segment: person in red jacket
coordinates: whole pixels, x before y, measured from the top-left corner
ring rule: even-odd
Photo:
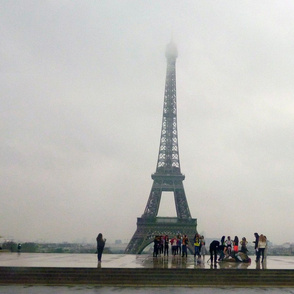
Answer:
[[[173,237],[170,241],[172,248],[172,254],[175,255],[176,255],[178,243],[177,237],[175,235],[174,238]]]
[[[184,235],[182,239],[182,257],[186,256],[187,258],[187,248],[189,241],[187,235]]]

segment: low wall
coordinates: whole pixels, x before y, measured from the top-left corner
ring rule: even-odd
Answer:
[[[118,286],[176,286],[199,287],[220,287],[224,286],[235,287],[294,287],[294,270],[253,270],[231,269],[227,270],[223,269],[150,269],[102,268],[69,268],[7,267],[0,267],[0,285],[81,285]]]

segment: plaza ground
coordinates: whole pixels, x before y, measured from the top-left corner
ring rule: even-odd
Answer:
[[[97,259],[97,254],[65,254],[43,253],[16,253],[4,252],[0,254],[0,267],[58,267],[81,268],[94,268],[98,266]],[[150,255],[144,254],[140,255],[118,254],[103,254],[102,258],[102,262],[98,267],[105,268],[168,268],[173,269],[177,268],[188,269],[199,268],[208,269],[211,267],[208,254],[206,255],[204,261],[200,262],[194,259],[193,255],[188,255],[188,258],[183,258],[179,256],[160,257],[154,258]],[[251,256],[252,261],[250,264],[244,263],[225,263],[225,262],[217,264],[217,269],[225,268],[256,269],[294,269],[294,256],[268,256],[266,260],[263,264],[254,262],[255,258]]]

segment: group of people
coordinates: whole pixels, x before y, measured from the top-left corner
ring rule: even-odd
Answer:
[[[227,238],[223,235],[220,241],[215,240],[211,242],[209,250],[210,252],[210,257],[211,263],[215,263],[218,261],[223,261],[225,259],[232,258],[237,260],[235,261],[247,262],[251,261],[247,254],[248,251],[247,246],[248,242],[244,236],[239,243],[239,239],[236,235],[233,241],[229,235]],[[255,243],[256,262],[259,262],[261,256],[263,263],[265,256],[265,250],[267,246],[267,241],[266,237],[262,234],[254,233],[255,239],[256,240],[252,242]],[[217,259],[218,254],[219,256],[218,260]],[[238,249],[241,245],[240,250]]]
[[[171,246],[171,249],[172,255],[180,255],[183,257],[187,257],[187,250],[190,243],[188,236],[186,234],[180,235],[182,234],[179,234],[170,239],[168,235],[161,236],[159,235],[155,236],[154,241],[154,245],[153,256],[156,257],[160,254],[164,254],[164,256],[168,256],[169,252],[169,246]],[[205,242],[204,237],[198,234],[196,234],[193,240],[194,247],[195,249],[194,256],[197,257],[204,256],[206,252],[205,246]]]
[[[169,246],[171,246],[171,251],[173,256],[178,255],[187,256],[187,247],[189,243],[189,241],[187,235],[181,235],[179,234],[170,239],[168,235],[162,235],[164,236],[156,235],[154,239],[154,243],[153,256],[156,257],[160,254],[164,254],[164,256],[168,256],[169,254]]]
[[[227,237],[223,236],[220,241],[216,240],[212,241],[209,247],[211,263],[215,263],[230,257],[234,258],[238,261],[251,261],[247,254],[247,246],[248,242],[244,236],[240,241],[236,235],[232,241],[230,236]],[[171,245],[172,255],[181,255],[182,257],[187,256],[187,249],[189,245],[189,240],[187,235],[179,234],[170,239],[168,235],[161,236],[157,235],[154,239],[154,245],[153,256],[156,257],[160,254],[164,254],[164,256],[168,256],[169,252],[169,245]],[[261,262],[263,262],[266,256],[265,252],[267,247],[267,238],[262,234],[254,233],[255,241],[253,240],[256,257],[256,262],[260,262],[260,258],[262,258]],[[198,257],[205,256],[206,252],[204,237],[196,233],[193,240],[194,250],[194,258]],[[98,262],[100,263],[101,261],[103,251],[106,241],[101,233],[99,233],[96,239],[97,245]],[[218,254],[219,256],[217,261]]]
[[[245,237],[243,237],[239,244],[239,239],[236,235],[233,241],[229,235],[226,240],[226,237],[224,236],[223,235],[220,241],[215,240],[211,242],[209,249],[210,253],[210,257],[211,263],[216,263],[217,261],[221,261],[231,256],[235,256],[239,251],[239,245],[241,245],[241,249],[240,250],[243,254],[247,255],[247,243],[248,243]],[[217,259],[218,254],[219,258]]]

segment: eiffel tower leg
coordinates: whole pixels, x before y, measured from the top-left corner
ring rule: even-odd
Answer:
[[[184,189],[182,182],[181,185],[183,187],[177,188],[174,192],[175,202],[177,214],[178,217],[182,219],[190,219],[191,217],[190,211],[188,205]]]
[[[152,225],[144,224],[144,219],[138,218],[137,223],[137,229],[134,234],[125,251],[125,253],[130,254],[141,254],[145,247],[147,247],[154,239],[154,231],[152,227],[154,227]]]

